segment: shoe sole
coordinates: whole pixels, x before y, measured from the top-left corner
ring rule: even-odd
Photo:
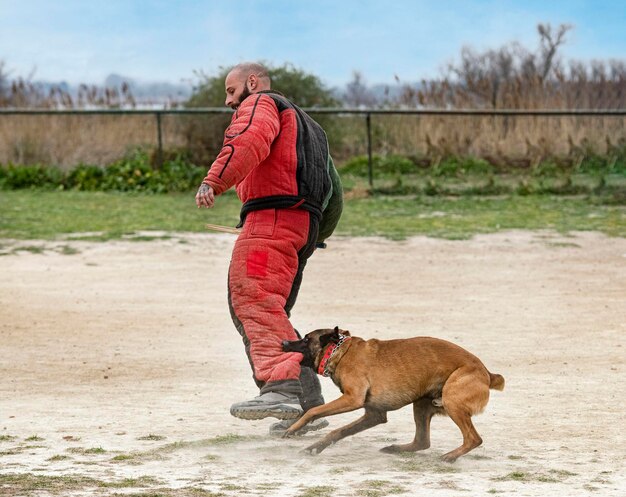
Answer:
[[[301,436],[313,431],[317,431],[325,428],[329,426],[329,422],[325,419],[314,424],[310,423],[306,425],[294,434],[297,436]],[[269,434],[273,437],[282,437],[286,432],[286,430],[274,431],[270,430]]]
[[[268,406],[256,408],[252,407],[240,408],[231,408],[230,413],[231,415],[240,419],[251,420],[259,420],[269,417],[273,417],[282,420],[298,419],[303,414],[302,410],[283,404],[269,407]]]

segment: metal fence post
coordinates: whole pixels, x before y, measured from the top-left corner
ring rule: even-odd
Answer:
[[[156,113],[157,129],[157,138],[158,142],[157,155],[157,162],[156,160],[157,169],[161,169],[163,162],[163,153],[162,134],[161,113],[157,111]]]
[[[372,148],[371,125],[371,114],[368,112],[366,115],[367,137],[368,159],[368,176],[370,188],[373,188],[373,171]]]

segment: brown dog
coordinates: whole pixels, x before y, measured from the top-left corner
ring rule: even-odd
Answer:
[[[430,447],[430,421],[434,414],[448,415],[463,433],[463,444],[443,456],[444,461],[451,462],[482,444],[482,440],[472,423],[471,416],[483,411],[489,400],[489,389],[504,390],[504,378],[498,374],[491,374],[477,357],[455,344],[435,338],[421,337],[383,341],[375,339],[366,341],[336,327],[312,331],[300,340],[283,342],[283,349],[288,352],[301,352],[304,356],[302,364],[314,368],[320,374],[330,377],[343,393],[338,399],[311,409],[289,428],[285,436],[291,436],[307,423],[318,418],[365,408],[365,414],[356,421],[329,433],[325,438],[304,450],[315,455],[341,439],[387,421],[387,411],[395,410],[412,403],[417,435],[410,444],[385,446],[381,451],[391,453],[423,450]]]

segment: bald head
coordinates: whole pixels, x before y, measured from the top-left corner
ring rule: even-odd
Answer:
[[[271,82],[267,68],[261,64],[249,62],[245,62],[234,66],[228,74],[225,80],[226,99],[225,104],[235,110],[247,96],[261,91],[265,91],[271,89]]]

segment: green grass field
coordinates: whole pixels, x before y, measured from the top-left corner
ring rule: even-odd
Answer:
[[[580,230],[596,230],[611,236],[626,236],[626,205],[603,205],[595,197],[538,195],[469,196],[454,197],[426,196],[397,196],[376,195],[364,198],[346,199],[344,214],[335,234],[355,236],[380,236],[397,239],[418,235],[455,239],[466,239],[475,234],[515,229],[548,229],[563,233]],[[205,223],[233,226],[237,225],[240,203],[232,193],[219,197],[213,210],[197,209],[194,202],[194,193],[161,195],[145,194],[64,191],[16,190],[12,191],[0,191],[0,238],[25,239],[62,239],[68,235],[97,240],[114,239],[140,231],[205,232]]]

